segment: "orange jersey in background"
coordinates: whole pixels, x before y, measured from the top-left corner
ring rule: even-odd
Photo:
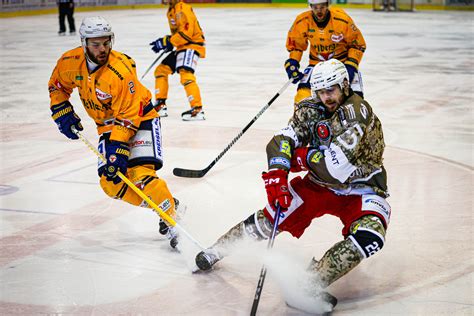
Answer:
[[[171,37],[171,43],[177,50],[192,49],[199,53],[199,58],[205,58],[205,40],[203,32],[195,15],[191,6],[183,2],[178,2],[174,7],[168,9],[167,16],[172,36]]]
[[[356,26],[351,18],[341,8],[329,8],[330,14],[330,18],[326,26],[322,29],[318,28],[311,10],[298,15],[291,28],[288,33],[286,47],[290,54],[290,58],[294,59],[300,62],[304,51],[310,46],[310,65],[314,65],[322,61],[334,58],[357,69],[366,48],[366,44],[361,32]]]
[[[107,63],[89,75],[84,52],[82,46],[65,52],[58,61],[49,81],[49,92],[52,106],[68,100],[74,88],[78,88],[80,98],[88,114],[96,122],[98,133],[111,132],[110,140],[126,142],[135,134],[141,122],[158,116],[156,111],[150,111],[146,116],[141,116],[142,109],[151,101],[151,93],[137,79],[135,61],[123,53],[111,50]]]

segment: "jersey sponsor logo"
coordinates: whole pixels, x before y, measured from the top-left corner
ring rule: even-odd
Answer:
[[[369,198],[364,200],[364,204],[372,204],[373,207],[378,211],[383,213],[384,215],[384,217],[389,217],[390,213],[390,211],[384,204],[377,200],[373,198]]]
[[[140,147],[144,147],[151,146],[152,144],[152,142],[148,140],[139,139],[141,140],[136,140],[131,143],[131,148]]]
[[[313,48],[319,53],[330,51],[328,52],[334,52],[336,48],[336,44],[332,43],[334,44],[327,45],[323,45],[321,44],[317,45],[313,45]]]
[[[82,102],[85,108],[87,109],[99,111],[104,111],[111,110],[111,104],[97,104],[95,103],[91,100],[81,99]]]
[[[287,159],[280,157],[276,157],[271,159],[270,160],[269,164],[270,166],[277,165],[282,165],[288,168],[290,168],[290,161]]]
[[[165,199],[159,206],[159,208],[165,212],[171,208],[171,203],[169,199]]]
[[[313,150],[309,152],[310,156],[313,151],[315,151],[316,152],[310,160],[311,163],[318,164],[323,157],[323,154],[321,152],[314,150]]]
[[[338,159],[336,151],[335,151],[330,148],[327,150],[330,152],[331,160],[332,164],[335,165],[339,165],[340,163]]]
[[[340,34],[333,34],[331,35],[331,39],[332,41],[337,43],[343,40],[344,37],[342,33]]]
[[[109,94],[100,90],[101,89],[96,88],[96,95],[98,99],[102,101],[103,100],[109,99],[112,98],[112,95]]]
[[[107,64],[107,68],[111,70],[113,73],[117,75],[117,76],[120,80],[124,80],[123,76],[114,68],[109,64]]]
[[[290,157],[291,157],[291,147],[288,141],[285,140],[280,142],[280,146],[279,150],[280,152],[285,154]]]
[[[331,132],[330,125],[326,122],[318,122],[318,124],[316,126],[316,133],[319,139],[324,142],[328,140],[331,136]]]

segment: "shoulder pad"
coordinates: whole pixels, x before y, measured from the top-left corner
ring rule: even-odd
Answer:
[[[295,111],[296,111],[302,108],[307,107],[314,108],[319,110],[321,109],[325,109],[320,107],[324,106],[319,102],[317,102],[311,97],[309,97],[302,100],[295,105]]]

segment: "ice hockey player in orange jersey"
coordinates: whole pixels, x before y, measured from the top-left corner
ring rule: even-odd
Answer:
[[[185,90],[191,109],[183,112],[181,116],[184,121],[193,121],[205,119],[200,91],[196,81],[195,72],[199,58],[205,58],[205,40],[203,32],[196,17],[191,6],[179,0],[169,0],[169,7],[167,13],[171,34],[160,38],[150,44],[154,52],[158,53],[163,50],[169,53],[155,70],[155,107],[163,117],[168,115],[167,111],[166,100],[168,96],[168,76],[176,72],[180,74],[180,81]]]
[[[329,7],[329,0],[308,0],[310,10],[299,14],[296,18],[288,33],[286,47],[289,53],[289,58],[285,63],[285,69],[288,75],[289,79],[294,78],[293,83],[298,83],[297,93],[295,97],[295,104],[306,98],[311,96],[309,80],[313,67],[320,62],[334,58],[344,63],[348,72],[352,90],[363,97],[363,87],[361,74],[358,70],[362,57],[366,48],[366,44],[362,34],[348,14],[343,10],[339,8]],[[300,64],[303,53],[310,46],[309,55],[309,66],[300,73]]]
[[[98,150],[106,158],[107,163],[99,162],[98,169],[101,187],[108,196],[139,206],[148,207],[147,203],[121,180],[117,175],[118,170],[124,174],[165,212],[175,219],[177,203],[170,192],[165,181],[156,175],[156,170],[160,169],[163,164],[160,119],[151,102],[151,93],[137,79],[135,61],[125,54],[112,49],[114,34],[110,25],[103,17],[85,17],[79,31],[82,45],[66,52],[59,59],[49,81],[50,106],[52,116],[62,134],[71,139],[79,139],[72,129],[83,130],[80,119],[69,100],[74,88],[77,88],[83,105],[88,115],[95,121],[99,137]],[[169,227],[160,219],[160,233],[167,236],[173,249],[177,244],[177,235],[174,227]]]

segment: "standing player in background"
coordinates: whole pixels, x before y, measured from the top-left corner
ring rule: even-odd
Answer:
[[[99,138],[98,151],[106,157],[107,163],[99,161],[98,170],[101,187],[107,195],[115,199],[120,199],[137,206],[149,207],[144,201],[117,176],[118,171],[125,175],[166,213],[175,219],[177,202],[172,196],[165,181],[156,176],[156,171],[162,167],[162,158],[160,120],[151,103],[151,93],[137,79],[135,61],[128,56],[112,49],[114,34],[109,23],[103,17],[88,17],[83,20],[79,31],[82,45],[64,53],[58,61],[49,81],[50,106],[52,116],[62,134],[71,139],[79,139],[72,129],[83,130],[81,120],[75,112],[69,100],[73,89],[77,88],[82,102],[88,115],[95,121]],[[175,227],[169,227],[160,218],[160,233],[167,235],[173,248],[178,244]]]
[[[196,255],[196,264],[200,270],[208,270],[226,254],[228,244],[245,236],[258,240],[268,239],[271,235],[276,207],[280,205],[282,212],[278,232],[286,231],[299,239],[314,219],[328,214],[338,217],[344,225],[342,232],[344,239],[334,245],[317,261],[314,257],[309,266],[313,286],[307,293],[316,297],[320,296],[334,306],[337,300],[328,293],[315,291],[319,287],[325,288],[355,268],[363,259],[371,256],[383,247],[391,211],[388,203],[387,176],[383,164],[384,141],[381,123],[368,103],[350,89],[349,78],[346,68],[340,61],[333,59],[315,65],[310,80],[313,96],[298,103],[289,124],[272,138],[267,146],[268,172],[262,174],[268,198],[268,205],[239,223],[218,239],[217,243]],[[304,178],[296,177],[288,183],[289,172],[307,171]]]
[[[156,100],[155,107],[163,117],[168,116],[166,102],[168,95],[168,76],[176,72],[180,74],[180,82],[184,87],[191,109],[182,113],[182,120],[187,121],[205,120],[205,116],[202,103],[200,91],[196,81],[195,72],[199,58],[205,58],[205,39],[201,28],[191,6],[179,0],[169,0],[169,7],[167,13],[171,34],[158,39],[150,44],[154,52],[158,53],[163,50],[166,52],[171,51],[155,70],[155,96]]]
[[[293,84],[299,82],[295,99],[295,104],[306,98],[311,96],[309,80],[313,68],[317,63],[334,58],[344,63],[347,69],[352,90],[363,97],[363,89],[362,78],[358,68],[366,47],[365,41],[360,31],[351,18],[346,12],[339,8],[329,8],[329,0],[308,0],[311,10],[305,12],[298,15],[288,33],[286,47],[289,52],[289,58],[285,63],[285,69],[288,75],[289,79],[294,78]],[[301,74],[300,70],[300,63],[303,53],[310,45],[309,56],[309,65]]]
[[[59,30],[58,35],[63,36],[66,34],[66,30],[65,19],[67,17],[69,28],[69,34],[71,35],[75,35],[75,23],[73,15],[74,13],[74,0],[57,0],[59,15]]]

